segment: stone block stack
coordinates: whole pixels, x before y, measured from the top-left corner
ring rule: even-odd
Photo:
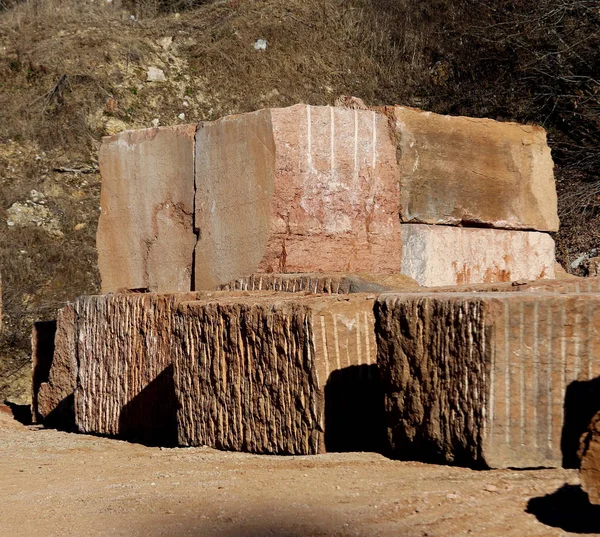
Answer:
[[[34,333],[34,410],[39,420],[87,433],[102,434],[159,445],[206,445],[221,449],[280,454],[310,454],[347,450],[377,450],[397,457],[495,467],[575,465],[578,438],[594,412],[595,353],[600,344],[599,279],[556,281],[553,238],[558,222],[552,162],[543,130],[537,127],[439,115],[403,107],[360,109],[298,105],[287,108],[263,110],[194,125],[123,133],[106,139],[101,150],[102,192],[98,247],[103,296],[82,297],[61,311],[56,324],[38,324]]]

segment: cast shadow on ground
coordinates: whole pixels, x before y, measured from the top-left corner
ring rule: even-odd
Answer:
[[[600,506],[590,504],[587,495],[579,486],[566,484],[552,494],[530,499],[527,506],[526,512],[534,515],[543,524],[569,532],[583,534],[600,534]]]

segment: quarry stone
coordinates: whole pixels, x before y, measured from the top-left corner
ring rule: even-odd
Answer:
[[[415,279],[422,286],[441,286],[483,283],[492,283],[522,280],[535,280],[543,278],[554,279],[555,253],[555,245],[550,235],[544,233],[507,230],[437,226],[422,224],[402,224],[402,273]]]
[[[383,438],[383,404],[375,362],[376,352],[373,321],[373,295],[319,296],[270,295],[184,303],[179,306],[174,325],[179,348],[175,351],[175,385],[178,402],[178,444],[185,446],[206,445],[220,449],[266,453],[308,455],[330,451],[381,450]]]
[[[544,129],[536,126],[499,122],[488,119],[445,116],[406,107],[397,106],[386,109],[396,134],[401,186],[401,213],[403,222],[473,226],[487,226],[495,228],[558,231],[557,197],[553,171],[553,164]]]
[[[220,287],[221,290],[266,291],[297,292],[309,292],[315,294],[346,294],[368,292],[380,292],[404,289],[415,290],[420,286],[411,278],[400,274],[392,275],[345,274],[335,273],[329,274],[311,273],[289,274],[270,273],[264,274],[259,273],[237,279]]]
[[[143,289],[158,292],[190,291],[192,283],[192,260],[196,238],[193,227],[194,181],[194,145],[195,125],[174,126],[124,132],[104,139],[99,154],[99,164],[102,178],[101,209],[97,234],[98,262],[102,284],[102,293],[113,292],[120,289]]]
[[[255,273],[332,272],[399,273],[401,249],[400,228],[398,213],[400,196],[395,148],[385,115],[366,110],[296,105],[288,108],[268,109],[199,124],[196,138],[196,196],[195,223],[199,237],[195,257],[195,290],[212,289],[238,278]]]
[[[600,364],[596,358],[600,342],[600,295],[596,294],[500,293],[395,294],[381,295],[375,305],[378,363],[385,400],[389,439],[394,457],[499,468],[510,467],[576,467],[579,463],[577,454],[580,438],[600,404],[596,377],[600,376]]]
[[[592,419],[587,432],[582,438],[581,453],[581,461],[580,476],[582,489],[587,493],[590,503],[600,506],[600,412],[597,412]]]

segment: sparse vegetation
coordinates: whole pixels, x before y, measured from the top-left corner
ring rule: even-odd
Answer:
[[[81,294],[98,291],[95,244],[99,199],[99,178],[96,168],[96,155],[102,135],[123,129],[149,127],[156,118],[162,125],[179,123],[178,115],[183,112],[188,122],[272,106],[284,106],[299,102],[330,105],[340,93],[359,96],[370,104],[401,103],[441,112],[537,123],[546,126],[556,162],[563,228],[557,236],[560,260],[566,264],[579,253],[595,247],[600,233],[599,141],[600,137],[600,91],[598,57],[600,18],[596,0],[514,0],[486,3],[473,0],[435,0],[417,3],[400,0],[287,0],[233,0],[210,2],[187,0],[81,0],[0,0],[0,269],[2,273],[5,327],[0,346],[0,380],[0,398],[22,394],[23,386],[14,382],[27,369],[31,321],[54,316],[55,308]],[[8,211],[15,202],[46,206],[61,234],[52,233],[42,224],[8,226]],[[145,82],[149,65],[164,70],[167,82]],[[256,51],[253,46],[257,38],[267,39],[267,51]]]

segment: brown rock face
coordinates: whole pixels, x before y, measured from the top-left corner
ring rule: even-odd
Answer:
[[[101,210],[97,235],[98,260],[103,292],[112,292],[118,289],[144,289],[159,292],[190,291],[192,283],[192,260],[196,238],[193,227],[194,181],[194,143],[195,125],[128,131],[104,139],[99,155],[100,170],[102,175]]]
[[[422,286],[441,286],[482,283],[492,283],[522,280],[535,280],[543,278],[554,278],[555,251],[553,238],[544,233],[491,229],[436,226],[420,224],[402,224],[402,273],[415,279]]]
[[[219,288],[223,290],[266,291],[299,292],[309,292],[315,294],[345,294],[369,292],[383,292],[403,289],[414,290],[420,286],[409,276],[400,275],[318,274],[320,273],[288,274],[268,273],[270,274],[255,274],[237,279]]]
[[[327,451],[380,449],[384,429],[382,400],[375,363],[375,346],[373,324],[373,297],[369,295],[352,295],[348,297],[307,297],[270,295],[182,304],[177,314],[176,331],[179,346],[175,360],[175,384],[178,402],[179,445],[207,445],[223,449],[260,453],[313,454]]]
[[[297,105],[289,108],[263,110],[200,125],[196,137],[196,198],[195,223],[200,237],[196,246],[195,289],[210,289],[255,272],[339,272],[398,273],[400,268],[401,243],[398,212],[399,188],[395,153],[386,116],[371,111]]]
[[[404,222],[459,225],[480,225],[498,228],[549,231],[558,231],[557,198],[553,173],[553,165],[544,130],[540,127],[498,122],[489,119],[443,116],[406,107],[391,107],[386,110],[395,127],[398,147],[401,184],[401,215]]]
[[[587,432],[582,439],[581,452],[581,466],[580,475],[582,488],[588,495],[590,503],[600,505],[600,411],[592,419]]]
[[[600,296],[523,293],[478,294],[382,295],[375,304],[378,361],[385,399],[389,438],[396,457],[495,467],[577,466],[578,440],[598,407],[594,378],[600,375],[600,366],[595,358],[600,344]]]

